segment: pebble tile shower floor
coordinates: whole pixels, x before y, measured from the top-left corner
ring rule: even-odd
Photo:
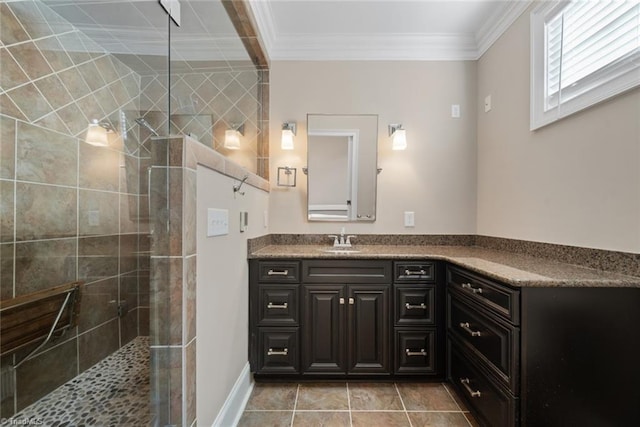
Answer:
[[[151,418],[149,410],[150,394],[149,369],[149,337],[138,337],[94,366],[12,417],[13,421],[36,420],[46,427],[114,426],[149,426]]]
[[[425,426],[440,427],[474,427],[478,425],[474,419],[452,389],[445,384],[435,383],[376,383],[341,382],[337,383],[297,383],[286,384],[256,383],[254,389],[237,427],[313,427],[317,426],[330,427],[421,427]]]

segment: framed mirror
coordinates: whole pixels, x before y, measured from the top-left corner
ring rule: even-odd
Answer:
[[[308,188],[308,221],[375,221],[376,213],[377,157],[377,139],[378,115],[352,115],[308,114],[307,118],[308,156],[307,162]]]

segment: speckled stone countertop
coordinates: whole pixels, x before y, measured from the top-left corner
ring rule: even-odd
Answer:
[[[326,252],[334,248],[326,245],[269,245],[249,254],[249,258],[274,259],[390,259],[422,259],[443,260],[517,287],[640,287],[640,277],[631,276],[558,262],[551,260],[516,254],[473,246],[367,245],[354,246],[351,250],[360,252],[340,253]]]

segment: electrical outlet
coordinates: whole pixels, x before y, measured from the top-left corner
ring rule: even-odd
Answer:
[[[487,95],[484,100],[484,111],[487,112],[491,111],[492,107],[492,102],[491,95]]]
[[[454,105],[451,105],[451,117],[454,118],[460,118],[460,105],[456,104],[452,104]]]

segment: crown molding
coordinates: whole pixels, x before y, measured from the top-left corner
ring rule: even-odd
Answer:
[[[479,59],[498,39],[528,8],[534,1],[532,0],[512,0],[514,1],[503,2],[503,6],[497,11],[485,23],[476,33],[477,59]]]
[[[474,35],[464,35],[436,34],[428,35],[416,35],[396,34],[381,36],[377,34],[367,34],[359,36],[335,34],[318,36],[306,34],[290,34],[284,37],[279,36],[270,51],[270,57],[274,60],[474,60],[477,56]]]
[[[280,34],[277,30],[273,13],[269,1],[259,0],[250,0],[249,4],[253,12],[259,32],[264,42],[270,60],[477,60],[513,23],[533,2],[533,0],[516,0],[506,1],[480,29],[475,35],[455,34],[393,34],[382,36],[378,34],[356,36],[336,34],[319,35],[299,34]]]

